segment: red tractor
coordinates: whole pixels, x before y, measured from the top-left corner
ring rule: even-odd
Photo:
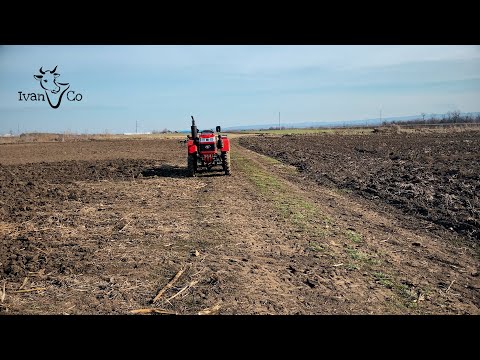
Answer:
[[[187,145],[188,149],[188,172],[189,176],[194,176],[200,168],[211,170],[212,166],[221,165],[226,176],[231,174],[230,157],[230,142],[226,135],[219,134],[221,130],[220,126],[216,127],[217,136],[212,130],[205,130],[198,132],[193,115],[192,117],[191,135],[188,135]]]

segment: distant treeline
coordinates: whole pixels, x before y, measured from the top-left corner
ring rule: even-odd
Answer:
[[[161,134],[174,133],[178,133],[178,131],[172,131],[166,128],[164,128],[164,129],[160,131],[161,130],[152,130],[151,134]]]
[[[286,130],[287,128],[285,126],[277,127],[272,126],[267,129],[268,130]],[[266,130],[264,129],[259,129],[262,130]],[[290,128],[293,129],[293,127]]]
[[[442,115],[438,117],[434,115],[431,115],[427,118],[426,114],[421,114],[422,117],[417,119],[412,120],[390,121],[391,122],[384,121],[381,125],[390,125],[394,124],[401,125],[409,124],[407,125],[428,124],[444,124],[467,123],[480,123],[480,114],[473,115],[469,114],[463,114],[459,111],[452,111]]]

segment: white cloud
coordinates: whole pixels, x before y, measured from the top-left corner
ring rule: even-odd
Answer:
[[[237,45],[181,46],[166,45],[154,46],[105,46],[101,45],[91,46],[68,45],[66,46],[3,46],[0,50],[0,64],[3,69],[23,71],[31,67],[55,65],[83,68],[123,68],[133,71],[139,70],[186,69],[204,68],[220,72],[257,75],[261,73],[272,74],[280,71],[299,70],[312,67],[330,69],[349,69],[395,65],[416,62],[462,60],[480,60],[480,46],[399,45],[376,46],[366,45],[345,46],[341,45],[327,45],[309,46],[297,45],[241,46]]]

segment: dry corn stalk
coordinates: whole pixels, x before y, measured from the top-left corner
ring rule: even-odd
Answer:
[[[0,301],[3,303],[5,299],[6,296],[5,283],[4,281],[3,287],[3,291],[0,291]]]
[[[212,315],[218,313],[218,312],[220,309],[220,304],[217,304],[211,307],[212,308],[207,308],[198,312],[198,315]]]
[[[164,309],[156,308],[145,308],[143,309],[139,309],[131,310],[130,313],[135,314],[145,314],[152,313],[171,314],[176,315],[177,313],[169,311]]]
[[[167,290],[173,286],[173,285],[183,273],[185,270],[185,268],[182,268],[168,284],[163,288],[160,291],[153,300],[153,302],[156,302]]]

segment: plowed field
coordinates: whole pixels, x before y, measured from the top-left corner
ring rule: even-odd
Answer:
[[[232,146],[232,176],[224,176],[222,172],[201,173],[196,177],[186,177],[186,145],[175,139],[151,140],[114,140],[0,145],[0,300],[0,314],[130,314],[138,312],[157,314],[480,314],[478,234],[479,135],[456,135],[442,138],[416,139],[370,135],[363,138],[323,137],[234,138]],[[250,150],[246,146],[272,156],[268,157]]]

